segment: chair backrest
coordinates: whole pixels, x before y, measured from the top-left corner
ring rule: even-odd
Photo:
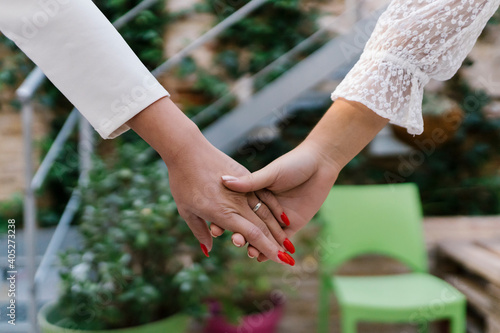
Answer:
[[[407,184],[334,186],[322,207],[319,216],[324,224],[320,239],[322,268],[328,272],[332,272],[347,260],[363,254],[381,254],[398,260],[407,265],[412,271],[421,272],[427,272],[427,258],[423,236],[422,223],[422,212],[418,189],[415,184]]]

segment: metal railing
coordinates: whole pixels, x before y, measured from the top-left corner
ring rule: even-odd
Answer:
[[[28,317],[29,325],[19,325],[20,330],[29,327],[31,332],[37,332],[37,287],[44,281],[71,223],[81,203],[79,187],[87,181],[89,171],[91,167],[91,157],[93,149],[93,131],[88,122],[80,116],[77,110],[73,109],[35,173],[33,169],[33,144],[32,131],[34,107],[34,96],[44,82],[46,78],[42,71],[37,67],[28,76],[16,91],[17,97],[21,104],[25,169],[24,221],[25,225],[26,261],[30,301],[28,305]],[[78,185],[73,192],[57,225],[56,229],[37,269],[36,264],[36,249],[35,251],[37,220],[36,191],[40,189],[50,170],[61,153],[64,145],[74,130],[77,123],[79,124],[79,143],[78,147],[80,174],[78,181]],[[153,71],[154,76],[159,76],[179,63],[193,51],[216,38],[219,34],[245,17],[269,0],[252,0],[190,44],[181,51],[166,61]],[[159,0],[144,0],[112,24],[118,29],[124,26],[144,10],[154,5]]]
[[[39,190],[77,123],[79,122],[79,161],[80,171],[79,184],[85,181],[91,165],[92,143],[92,130],[89,123],[81,117],[75,108],[70,114],[35,174],[33,174],[33,147],[32,128],[34,108],[33,97],[44,82],[46,78],[41,69],[37,67],[30,73],[26,79],[15,92],[21,104],[25,169],[25,184],[24,210],[26,258],[26,263],[29,288],[28,320],[32,332],[37,332],[37,286],[42,283],[58,249],[80,204],[80,197],[78,187],[72,192],[70,199],[63,213],[53,236],[37,270],[36,268],[36,218],[37,210],[35,192]],[[139,13],[155,4],[158,0],[144,0],[113,23],[118,30],[136,17]]]
[[[289,64],[293,57],[312,46],[329,32],[331,27],[335,26],[336,24],[347,16],[351,17],[351,14],[348,14],[348,9],[344,13],[337,17],[327,26],[320,29],[272,62],[250,78],[251,81],[255,83],[258,80],[265,77],[266,75],[270,74],[280,66]],[[191,118],[192,121],[198,124],[206,122],[217,114],[218,114],[219,110],[232,100],[233,96],[233,92],[239,89],[238,83],[233,87],[232,91],[223,96]]]

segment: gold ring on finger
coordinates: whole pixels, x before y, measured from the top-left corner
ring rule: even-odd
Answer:
[[[262,205],[263,204],[259,201],[253,209],[253,212],[257,212],[260,208]]]

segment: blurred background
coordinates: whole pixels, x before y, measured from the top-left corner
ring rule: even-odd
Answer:
[[[227,235],[216,240],[209,259],[203,257],[198,244],[178,214],[168,186],[168,172],[156,154],[132,130],[114,140],[102,141],[72,109],[71,105],[14,44],[0,34],[0,249],[7,248],[7,220],[17,221],[17,327],[8,324],[6,315],[0,317],[0,332],[36,332],[36,315],[42,305],[58,302],[57,311],[41,312],[41,317],[59,327],[98,330],[144,325],[169,317],[178,317],[169,332],[233,332],[223,325],[233,325],[234,332],[313,332],[318,328],[318,277],[322,267],[317,238],[325,222],[315,219],[295,238],[297,266],[291,268],[249,259],[244,250],[235,249]],[[280,1],[214,0],[94,0],[109,19],[117,24],[124,39],[171,94],[175,103],[195,121],[212,143],[254,172],[298,145],[331,105],[330,94],[358,59],[380,13],[390,3],[386,0],[284,0]],[[415,183],[419,190],[424,237],[431,273],[450,280],[467,298],[467,327],[470,332],[500,333],[500,47],[500,14],[494,15],[457,74],[448,82],[430,82],[423,100],[425,131],[421,136],[408,135],[405,130],[389,124],[340,174],[337,185]],[[341,267],[340,274],[375,275],[406,272],[408,268],[394,260],[371,254],[354,259]],[[410,320],[408,324],[361,323],[358,332],[417,332],[423,329]],[[0,314],[8,304],[8,252],[1,250],[0,267],[5,272],[0,287]],[[328,331],[340,332],[340,313],[332,294]],[[447,323],[439,320],[430,326],[431,332],[447,331]],[[167,331],[158,327],[150,332]]]

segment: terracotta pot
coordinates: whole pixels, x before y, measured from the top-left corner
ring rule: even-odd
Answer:
[[[422,145],[417,142],[429,142],[430,139],[434,143],[436,147],[452,139],[462,123],[464,116],[463,110],[457,105],[440,114],[423,114],[424,130],[421,135],[412,135],[407,133],[407,129],[396,125],[391,125],[392,132],[401,141],[415,148],[420,149]]]
[[[218,302],[214,301],[209,303],[211,315],[206,324],[204,331],[204,333],[275,333],[283,315],[284,307],[282,303],[278,304],[274,304],[274,307],[264,312],[247,315],[242,317],[241,324],[237,325],[232,324],[227,321],[224,316],[220,314],[220,305]]]

